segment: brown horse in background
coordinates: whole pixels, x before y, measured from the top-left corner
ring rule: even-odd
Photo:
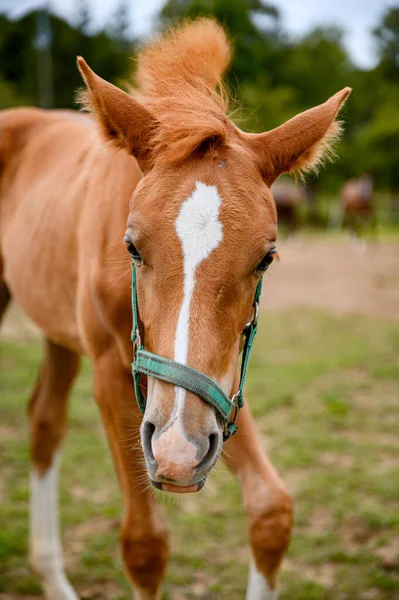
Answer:
[[[188,391],[148,377],[146,411],[143,419],[134,399],[132,376],[130,261],[125,245],[136,265],[142,336],[148,351],[183,362],[207,374],[231,396],[238,386],[241,332],[252,311],[254,293],[260,277],[273,259],[277,231],[275,206],[270,191],[271,184],[283,172],[314,168],[339,130],[334,119],[351,90],[345,88],[323,104],[301,114],[276,129],[262,134],[245,134],[228,119],[223,95],[216,91],[231,54],[223,29],[211,20],[199,20],[165,36],[142,51],[138,59],[139,95],[129,95],[99,77],[80,58],[79,65],[87,87],[86,102],[93,114],[93,119],[68,111],[45,111],[28,107],[3,112],[0,117],[0,315],[12,296],[41,330],[46,340],[43,362],[29,405],[32,465],[30,558],[49,600],[76,600],[77,595],[65,576],[59,532],[57,501],[58,454],[66,426],[67,398],[83,354],[89,356],[93,365],[94,391],[123,491],[122,556],[138,600],[160,599],[169,550],[165,524],[148,482],[177,493],[197,491],[223,450],[221,424],[213,407]],[[238,419],[239,432],[228,441],[225,461],[241,483],[252,555],[247,600],[274,600],[279,568],[289,541],[291,524],[291,497],[264,453],[247,402]],[[124,440],[134,432],[142,442],[142,450],[127,448]]]
[[[363,174],[358,178],[354,178],[349,180],[342,186],[340,194],[341,204],[341,212],[342,214],[341,221],[349,227],[353,234],[360,235],[366,224],[375,229],[376,221],[375,208],[375,196],[373,192],[373,180],[371,176],[367,174]]]
[[[279,226],[284,225],[288,234],[294,234],[300,229],[301,223],[300,207],[302,203],[305,203],[308,198],[308,194],[306,189],[304,186],[295,184],[287,181],[279,181],[273,185],[271,189],[277,210]]]

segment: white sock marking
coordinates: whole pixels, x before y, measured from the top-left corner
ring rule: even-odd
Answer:
[[[78,600],[78,597],[69,583],[64,572],[59,530],[58,503],[58,457],[55,456],[52,465],[42,477],[34,468],[31,472],[30,484],[31,488],[30,509],[30,560],[33,567],[41,578],[46,598],[53,600]]]
[[[186,365],[189,342],[190,314],[190,305],[195,285],[195,273],[197,268],[223,240],[223,226],[219,219],[219,210],[222,200],[215,185],[209,186],[201,182],[197,182],[193,194],[182,203],[175,225],[176,231],[182,246],[183,254],[184,283],[183,290],[183,300],[178,319],[174,349],[174,359]],[[183,410],[186,389],[175,386],[175,407],[173,413],[172,420]]]
[[[276,590],[271,589],[266,579],[257,569],[253,561],[251,561],[249,579],[246,596],[246,600],[277,600],[278,598]]]

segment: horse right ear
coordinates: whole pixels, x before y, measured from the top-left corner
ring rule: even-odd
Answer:
[[[254,152],[265,181],[269,186],[284,172],[296,172],[300,174],[310,170],[316,170],[319,164],[331,154],[331,144],[339,137],[341,130],[339,122],[335,121],[338,112],[351,92],[351,88],[346,87],[322,104],[299,114],[280,126],[270,131],[260,134],[243,134],[244,139]]]
[[[77,63],[87,89],[79,94],[79,100],[83,107],[93,113],[96,118],[105,139],[111,142],[113,146],[124,148],[136,158],[140,167],[144,172],[149,170],[152,166],[151,149],[152,138],[157,128],[157,122],[154,116],[142,105],[132,97],[115,86],[103,79],[93,72],[82,57],[77,57]]]

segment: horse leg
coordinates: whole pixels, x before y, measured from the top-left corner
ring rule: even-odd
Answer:
[[[249,581],[245,600],[277,600],[276,586],[279,569],[290,539],[292,516],[292,507],[291,498],[274,468],[263,452],[247,403],[238,416],[238,431],[226,445],[224,452],[224,458],[230,468],[237,476],[242,487],[244,508],[248,518],[248,531],[252,554]]]
[[[122,365],[118,349],[114,347],[107,350],[95,361],[95,394],[106,430],[122,489],[124,504],[124,515],[121,532],[122,555],[127,573],[132,583],[136,600],[158,600],[161,596],[161,591],[168,555],[168,543],[166,527],[148,480],[140,443],[140,429],[141,416],[135,401],[131,371]]]
[[[64,572],[59,527],[57,490],[58,470],[58,459],[57,452],[64,434],[66,421],[68,392],[78,370],[80,356],[46,339],[45,355],[37,383],[30,400],[29,407],[31,453],[33,464],[30,483],[31,490],[30,513],[30,563],[40,577],[46,598],[50,600],[77,600],[77,596],[68,581]]]

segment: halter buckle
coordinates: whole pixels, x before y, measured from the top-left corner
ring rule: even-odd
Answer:
[[[240,395],[240,391],[237,391],[233,396],[231,400],[231,401],[233,405],[233,416],[230,420],[225,422],[223,425],[224,431],[224,436],[226,440],[227,438],[231,437],[231,433],[228,429],[235,425],[240,407],[238,403],[238,398]]]

